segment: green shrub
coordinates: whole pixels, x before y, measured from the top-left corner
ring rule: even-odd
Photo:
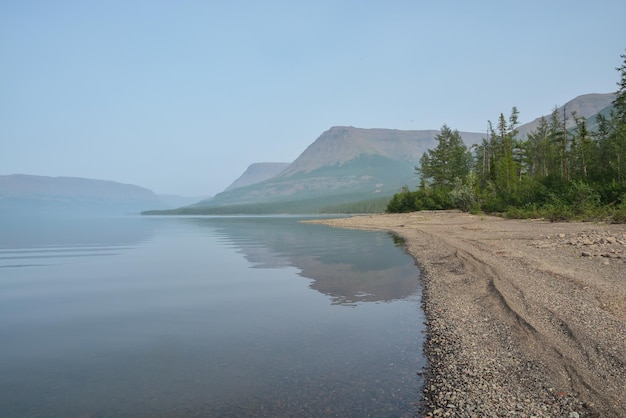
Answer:
[[[592,208],[599,206],[600,202],[600,194],[590,185],[581,181],[571,182],[564,196],[564,199],[574,212],[582,214]]]
[[[461,210],[467,212],[474,210],[478,207],[478,199],[471,185],[463,183],[459,177],[455,181],[453,188],[448,195],[450,203],[453,207]]]
[[[512,206],[508,207],[504,215],[506,218],[515,219],[534,219],[542,217],[536,205],[532,204],[528,204],[524,206]]]

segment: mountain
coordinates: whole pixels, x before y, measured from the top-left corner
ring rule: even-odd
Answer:
[[[376,199],[387,200],[405,185],[415,186],[418,180],[414,170],[424,152],[436,145],[435,136],[440,132],[435,130],[422,130],[406,131],[387,129],[364,129],[352,127],[338,126],[327,130],[305,150],[296,160],[275,176],[255,184],[228,189],[212,198],[172,212],[148,212],[155,213],[207,214],[234,213],[272,213],[287,212],[312,213],[331,210],[339,206]],[[482,141],[482,133],[461,132],[461,136],[468,145]]]
[[[391,160],[409,162],[413,165],[418,162],[424,152],[436,145],[435,136],[440,132],[436,130],[417,130],[407,131],[387,129],[365,129],[350,127],[334,127],[325,132],[302,153],[290,166],[281,173],[279,177],[288,177],[298,173],[309,173],[326,166],[340,166],[362,156],[378,156]],[[484,135],[477,133],[460,132],[467,145],[479,142]]]
[[[268,162],[264,163],[255,163],[250,165],[244,173],[223,191],[229,191],[238,188],[258,183],[276,176],[289,166],[291,163],[275,163]]]
[[[191,197],[175,195],[167,194],[157,194],[158,198],[162,205],[166,208],[176,208],[193,204],[199,201],[207,199],[207,197]]]
[[[25,215],[92,215],[137,213],[149,208],[161,208],[165,207],[157,195],[150,190],[138,186],[110,181],[72,177],[53,177],[17,174],[0,176],[0,213],[12,215],[18,214]]]
[[[562,106],[557,108],[558,116],[562,121],[564,110],[567,118],[565,126],[569,129],[576,125],[571,113],[575,111],[578,116],[586,119],[593,118],[599,113],[612,106],[612,102],[616,97],[615,93],[608,93],[606,94],[588,94],[579,96],[568,102]],[[528,123],[519,126],[518,130],[520,138],[524,137],[530,132],[536,129],[539,125],[541,117],[539,117]],[[543,116],[547,119],[550,119],[551,112]]]

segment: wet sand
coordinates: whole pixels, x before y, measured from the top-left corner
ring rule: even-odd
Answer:
[[[475,417],[504,416],[529,417],[626,417],[626,225],[611,225],[595,223],[552,223],[540,220],[508,220],[496,217],[442,211],[358,216],[348,218],[313,221],[337,227],[391,231],[405,239],[407,251],[412,255],[422,270],[423,304],[427,320],[428,338],[424,350],[430,364],[424,393],[423,416]]]

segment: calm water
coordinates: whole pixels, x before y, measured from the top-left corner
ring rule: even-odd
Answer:
[[[415,373],[422,369],[423,317],[420,305],[419,271],[405,251],[387,233],[347,230],[299,223],[296,217],[200,217],[196,218],[130,217],[124,218],[5,222],[0,225],[0,417],[67,417],[306,416],[321,417],[410,416],[420,398],[421,380]]]

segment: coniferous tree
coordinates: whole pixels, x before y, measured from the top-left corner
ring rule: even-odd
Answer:
[[[519,162],[514,159],[516,143],[518,116],[519,113],[516,107],[513,107],[508,123],[503,114],[500,114],[497,126],[497,131],[495,131],[490,122],[490,135],[493,140],[493,179],[498,192],[507,200],[509,200],[517,186],[518,178],[518,173],[520,169]]]
[[[616,94],[616,98],[613,102],[617,116],[621,125],[623,126],[626,125],[626,54],[620,55],[623,60],[622,65],[615,69],[620,72],[620,80],[617,84],[619,88]]]
[[[438,144],[435,148],[424,153],[420,161],[421,165],[419,171],[423,182],[429,184],[434,188],[439,187],[448,188],[452,187],[457,178],[464,178],[469,174],[471,163],[471,158],[466,146],[463,142],[458,130],[453,130],[444,124],[440,132],[435,138]]]
[[[527,136],[526,142],[528,167],[528,173],[533,177],[541,179],[553,174],[553,167],[555,159],[555,151],[554,146],[550,138],[550,130],[547,119],[542,116],[536,129],[530,132]]]
[[[557,107],[555,108],[551,114],[549,122],[549,137],[552,144],[557,151],[557,156],[556,154],[557,161],[553,161],[555,168],[558,167],[559,174],[561,181],[565,182],[567,177],[567,159],[568,155],[567,144],[567,138],[566,131],[563,130]],[[553,173],[556,178],[556,169]]]
[[[610,162],[612,158],[611,136],[613,129],[611,119],[599,113],[596,118],[597,130],[592,134],[598,146],[597,165],[595,170],[598,181],[609,181],[610,177],[611,177]]]
[[[587,121],[583,118],[577,116],[574,111],[572,114],[576,124],[576,129],[572,141],[572,148],[571,171],[573,178],[587,181],[592,175],[591,171],[595,165],[595,161],[597,153],[597,145],[587,128]]]
[[[617,83],[619,88],[616,94],[616,98],[613,102],[614,109],[611,112],[608,118],[598,114],[597,121],[598,127],[596,135],[598,139],[599,152],[599,156],[601,176],[604,182],[615,182],[619,184],[626,181],[626,54],[620,56],[625,60],[622,65],[616,69],[620,72],[620,82]]]
[[[616,93],[616,98],[613,103],[615,110],[612,116],[614,129],[612,137],[612,146],[615,156],[612,162],[616,177],[616,181],[620,183],[626,181],[626,53],[620,56],[623,60],[622,66],[616,68],[620,73],[620,81],[616,84],[620,87]]]
[[[421,178],[420,190],[412,193],[407,189],[393,197],[388,209],[402,210],[439,209],[455,207],[465,210],[508,211],[518,216],[541,216],[555,220],[570,219],[574,216],[584,219],[596,219],[626,222],[626,53],[622,65],[617,69],[620,73],[619,89],[610,114],[599,114],[592,132],[585,118],[570,114],[575,126],[568,130],[566,107],[561,114],[556,107],[549,117],[540,119],[538,127],[522,139],[517,138],[518,110],[514,107],[508,120],[501,113],[495,127],[489,122],[488,136],[475,146],[475,159],[470,156],[458,133],[445,125],[436,137],[437,146],[423,154],[420,169],[416,168]]]
[[[490,179],[490,174],[491,172],[490,165],[492,161],[491,152],[490,139],[483,138],[481,144],[476,146],[476,151],[475,160],[474,164],[478,179],[478,184],[480,188],[485,188],[487,183]]]

